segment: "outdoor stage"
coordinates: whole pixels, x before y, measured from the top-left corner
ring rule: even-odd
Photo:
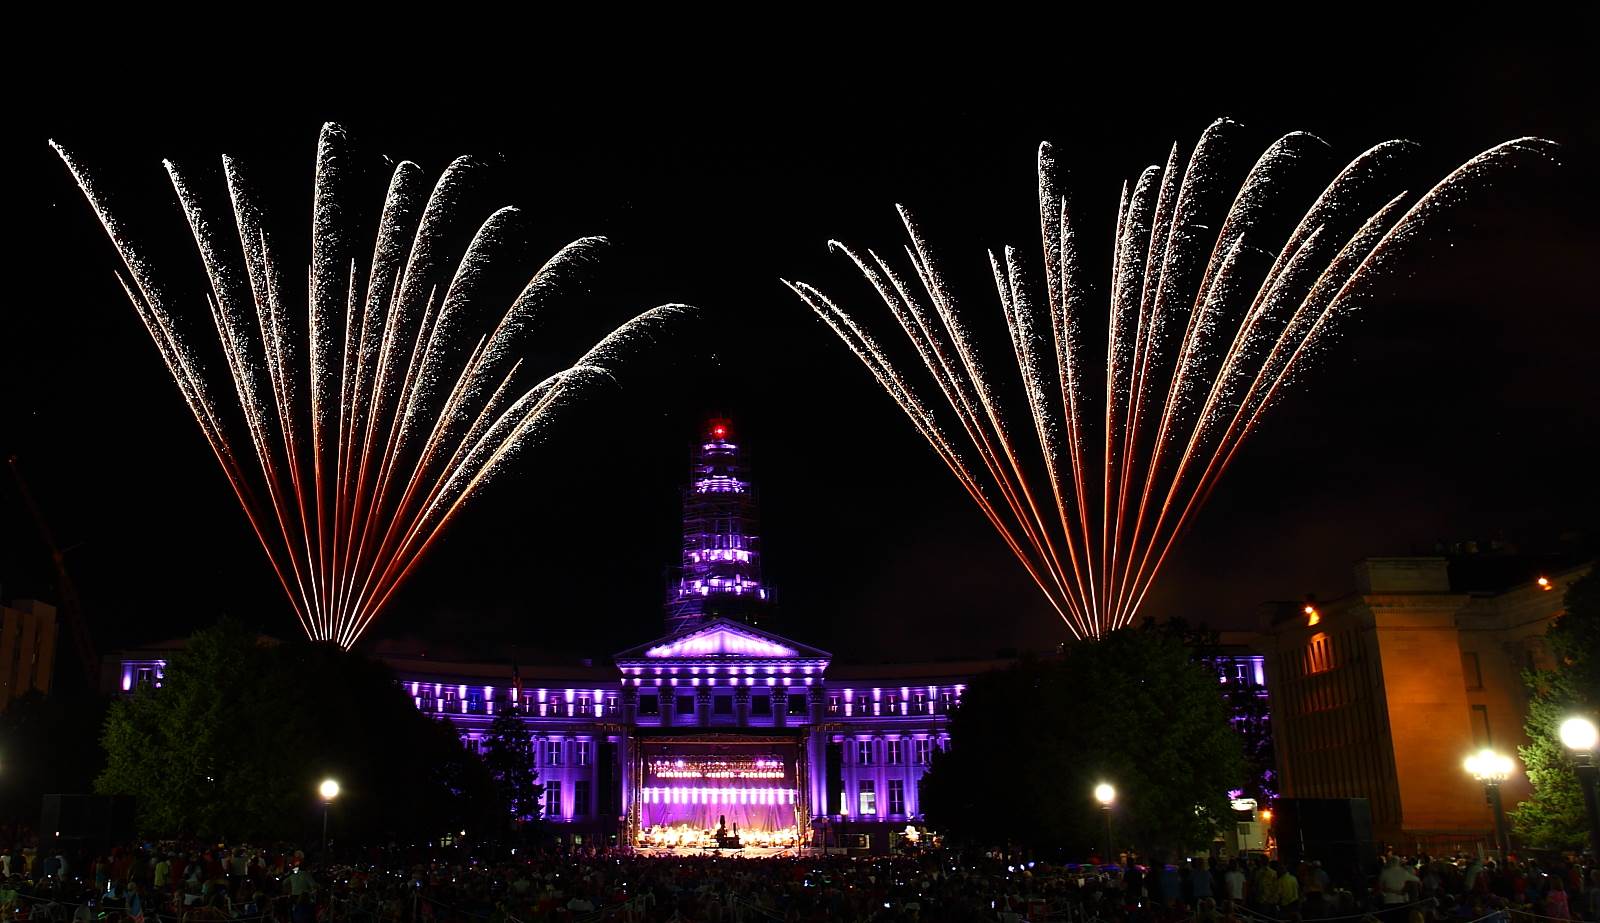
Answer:
[[[667,850],[676,855],[708,853],[777,855],[799,847],[810,820],[798,736],[710,734],[645,737],[635,751],[632,844],[640,850]]]
[[[765,846],[726,849],[691,847],[640,847],[635,850],[636,855],[665,858],[702,857],[725,858],[791,858],[809,854],[810,851],[792,846]]]

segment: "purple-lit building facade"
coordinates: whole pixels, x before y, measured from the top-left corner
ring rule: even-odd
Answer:
[[[769,628],[772,591],[762,577],[756,493],[729,419],[709,419],[695,445],[683,501],[684,521],[680,567],[669,587],[663,636],[616,653],[609,665],[573,666],[454,664],[391,655],[386,658],[420,709],[451,720],[469,746],[479,746],[496,712],[513,708],[535,735],[534,764],[546,789],[546,819],[591,842],[679,846],[725,824],[748,844],[854,844],[879,849],[923,820],[918,789],[935,750],[948,746],[947,722],[971,675],[997,665],[990,662],[907,664],[863,669],[833,662],[832,654],[776,633]]]
[[[509,664],[454,663],[390,654],[386,658],[420,709],[451,721],[469,747],[480,747],[495,714],[512,708],[534,734],[533,762],[546,789],[546,818],[589,842],[660,843],[665,837],[737,824],[746,842],[837,843],[883,848],[892,836],[923,822],[918,786],[935,750],[949,745],[946,724],[971,675],[998,665],[990,662],[960,662],[864,668],[833,664],[831,654],[730,618],[714,616],[616,655],[611,666],[519,666],[520,687]]]
[[[1235,798],[1248,798],[1265,807],[1278,796],[1278,775],[1273,737],[1265,658],[1254,646],[1255,634],[1230,632],[1221,634],[1214,650],[1202,659],[1216,671],[1224,700],[1228,707],[1232,725],[1241,736],[1248,775],[1242,788],[1233,794]]]
[[[694,447],[685,495],[681,568],[670,582],[662,636],[616,653],[608,663],[444,661],[381,643],[377,650],[419,709],[451,723],[469,748],[482,750],[494,717],[510,709],[533,734],[532,762],[545,789],[545,818],[570,839],[588,843],[650,846],[708,844],[707,832],[737,827],[743,844],[854,846],[881,851],[925,822],[920,787],[935,752],[949,746],[948,721],[973,675],[1010,665],[1010,659],[862,665],[835,662],[832,654],[772,631],[772,590],[762,578],[756,494],[730,420],[709,419]],[[1212,659],[1223,683],[1266,699],[1260,656],[1226,647]],[[126,652],[107,665],[124,691],[160,682],[168,650]]]

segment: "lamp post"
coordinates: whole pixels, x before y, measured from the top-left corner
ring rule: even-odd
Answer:
[[[1600,782],[1600,766],[1596,759],[1597,744],[1600,744],[1600,731],[1591,719],[1575,715],[1563,721],[1559,729],[1559,735],[1563,744],[1572,752],[1579,784],[1583,791],[1590,830],[1590,844],[1592,856],[1600,857],[1600,793],[1596,790]]]
[[[1513,772],[1515,765],[1511,758],[1486,748],[1468,757],[1464,764],[1467,771],[1484,786],[1488,802],[1492,807],[1495,823],[1497,847],[1503,864],[1509,851],[1509,841],[1499,787]]]
[[[340,792],[340,784],[332,778],[326,778],[320,783],[318,790],[323,802],[323,848],[322,852],[323,862],[327,861],[329,851],[328,828],[329,810],[333,801],[337,798]]]
[[[1100,803],[1105,825],[1105,863],[1110,864],[1114,863],[1111,818],[1111,808],[1116,796],[1115,788],[1108,783],[1102,782],[1096,786],[1093,793],[1096,800]]]

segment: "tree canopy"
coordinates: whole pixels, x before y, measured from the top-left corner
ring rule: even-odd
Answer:
[[[1578,713],[1600,721],[1600,605],[1600,579],[1594,571],[1570,585],[1564,600],[1565,610],[1551,626],[1545,637],[1556,664],[1552,670],[1529,671],[1524,675],[1530,694],[1525,730],[1530,744],[1518,748],[1533,790],[1530,799],[1520,803],[1515,813],[1516,835],[1528,846],[1551,849],[1581,849],[1588,839],[1588,824],[1583,794],[1578,783],[1574,761],[1559,740],[1559,726],[1564,719]]]
[[[490,776],[480,760],[466,751],[450,726],[419,713],[384,664],[330,645],[305,642],[265,643],[237,622],[226,620],[191,637],[185,650],[171,658],[161,688],[145,688],[112,706],[101,737],[108,761],[95,786],[100,793],[136,796],[141,830],[147,834],[302,839],[310,835],[322,816],[316,785],[325,777],[338,780],[342,792],[331,808],[335,835],[426,837],[469,826],[482,830],[497,812]]]
[[[937,755],[923,785],[923,804],[931,823],[954,838],[978,844],[1008,843],[1080,857],[1099,851],[1105,836],[1101,809],[1091,795],[1098,782],[1109,782],[1117,791],[1112,817],[1116,843],[1150,850],[1201,846],[1210,841],[1217,822],[1227,817],[1230,790],[1239,788],[1245,773],[1239,737],[1231,727],[1215,674],[1199,662],[1180,632],[1148,627],[1115,631],[1098,641],[1069,643],[1058,658],[1022,661],[1010,669],[975,677],[950,723],[951,749]]]

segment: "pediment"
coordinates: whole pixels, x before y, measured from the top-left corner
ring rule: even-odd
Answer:
[[[614,658],[618,662],[660,662],[666,660],[709,660],[718,662],[751,660],[760,661],[789,660],[828,660],[832,656],[826,652],[733,620],[717,619],[621,652]]]

